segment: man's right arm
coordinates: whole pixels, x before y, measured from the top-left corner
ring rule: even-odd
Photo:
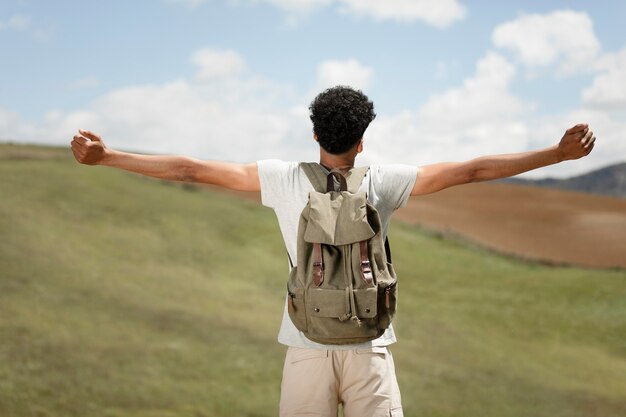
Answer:
[[[74,155],[78,162],[89,165],[101,165],[114,167],[161,179],[212,184],[235,190],[246,191],[260,191],[260,183],[256,163],[246,164],[216,161],[206,161],[184,156],[154,155],[146,155],[122,152],[110,149],[105,145],[100,136],[88,131],[79,130],[79,134],[75,135],[71,143]]]
[[[445,162],[421,166],[411,195],[420,195],[432,193],[453,186],[474,182],[485,181],[508,177],[567,160],[578,159],[589,154],[593,149],[596,138],[587,124],[578,124],[566,130],[558,145],[551,146],[547,148],[533,151],[494,155],[489,155],[462,162]]]

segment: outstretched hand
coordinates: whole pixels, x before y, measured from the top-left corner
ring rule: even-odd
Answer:
[[[104,157],[107,150],[107,148],[99,135],[91,132],[79,129],[79,134],[74,135],[71,144],[72,151],[77,161],[83,164],[92,165],[96,165],[100,163]]]
[[[593,133],[589,128],[588,124],[578,124],[566,130],[566,131],[559,143],[558,148],[561,160],[569,160],[578,159],[589,154],[593,150],[594,144],[596,138]]]

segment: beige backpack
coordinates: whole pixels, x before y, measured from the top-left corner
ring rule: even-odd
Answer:
[[[302,168],[316,191],[310,192],[308,202],[302,212],[299,223],[297,242],[297,265],[292,268],[288,281],[288,312],[295,326],[311,340],[325,344],[354,344],[369,341],[381,336],[389,325],[395,313],[397,296],[397,278],[391,262],[388,241],[383,241],[381,221],[377,210],[367,202],[367,193],[357,191],[369,167],[352,168],[346,177],[335,169],[326,175],[318,163],[300,163]],[[335,191],[333,176],[339,181],[340,191]]]

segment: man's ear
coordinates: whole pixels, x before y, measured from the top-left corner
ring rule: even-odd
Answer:
[[[363,150],[363,142],[364,142],[363,138],[361,138],[357,145],[357,153],[361,153]]]
[[[318,138],[316,133],[314,133],[313,137],[316,142],[318,142]]]

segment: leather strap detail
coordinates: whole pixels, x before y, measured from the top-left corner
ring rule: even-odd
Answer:
[[[360,269],[361,275],[365,283],[369,286],[373,286],[373,276],[370,262],[368,252],[368,245],[366,240],[364,240],[359,243],[360,249]]]
[[[323,283],[324,279],[324,266],[322,248],[320,243],[313,243],[313,268],[312,272],[314,285],[318,287]]]

